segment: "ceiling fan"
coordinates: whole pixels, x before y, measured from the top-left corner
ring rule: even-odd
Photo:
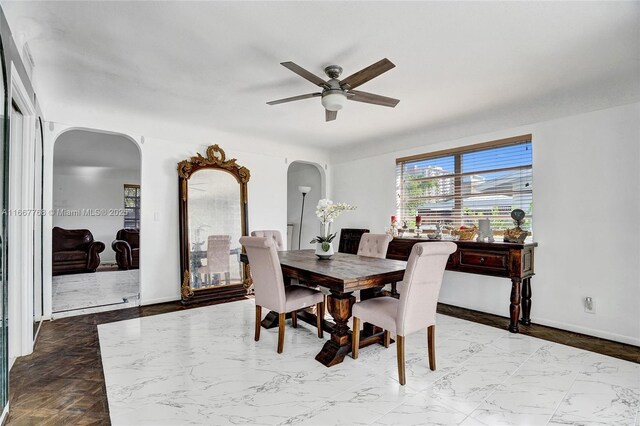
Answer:
[[[323,69],[330,80],[326,81],[296,64],[292,62],[284,62],[280,64],[311,82],[322,88],[322,92],[311,93],[267,102],[268,105],[273,105],[310,98],[320,97],[326,113],[326,121],[334,121],[337,117],[337,112],[346,104],[346,100],[361,102],[390,107],[394,107],[399,103],[398,99],[383,96],[366,92],[352,90],[396,66],[386,58],[385,58],[341,80],[338,79],[343,71],[342,67],[333,64]]]

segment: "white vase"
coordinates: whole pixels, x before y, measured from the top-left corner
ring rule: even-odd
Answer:
[[[316,243],[316,248],[315,253],[320,259],[325,260],[329,259],[333,256],[334,252],[332,244],[333,243]],[[324,244],[324,248],[323,245]]]

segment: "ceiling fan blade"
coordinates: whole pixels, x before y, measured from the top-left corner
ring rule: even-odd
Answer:
[[[326,111],[326,122],[336,120],[337,116],[337,111],[324,110]]]
[[[318,93],[313,93],[286,98],[281,99],[267,102],[268,105],[275,105],[288,102],[306,99],[321,96],[321,92],[316,92]]]
[[[400,101],[396,99],[375,94],[359,91],[351,90],[347,93],[354,95],[346,97],[349,100],[378,105],[390,107],[395,107]]]
[[[296,64],[290,61],[288,62],[282,62],[281,64],[290,70],[304,78],[309,81],[321,87],[329,87],[326,81]]]
[[[340,84],[343,89],[352,89],[357,87],[370,80],[395,67],[393,63],[386,58],[385,58],[341,80]]]

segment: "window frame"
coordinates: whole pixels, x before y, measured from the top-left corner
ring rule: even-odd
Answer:
[[[123,224],[124,228],[133,229],[140,229],[141,215],[141,186],[138,184],[124,184],[123,189],[123,203],[125,211],[131,209],[135,212],[133,222],[133,226],[127,226],[128,222],[127,215],[123,216]],[[126,195],[127,189],[136,189],[137,196],[133,197]],[[128,207],[126,201],[128,199],[133,199],[137,201],[135,207]],[[131,221],[129,218],[129,222]]]
[[[462,172],[463,167],[462,160],[463,155],[475,152],[529,143],[533,146],[531,133],[517,136],[442,150],[402,157],[396,159],[396,197],[397,201],[396,214],[401,220],[407,220],[403,211],[409,201],[403,200],[405,180],[404,176],[406,163],[449,157],[453,157],[454,167],[453,173],[432,177],[417,178],[415,181],[425,180],[444,179],[450,178],[454,180],[453,193],[446,195],[425,195],[423,199],[434,198],[432,199],[453,198],[453,204],[451,215],[454,223],[462,223],[475,216],[465,216],[463,203],[464,193],[463,177],[476,174],[502,172],[512,170],[522,170],[528,167],[533,174],[533,152],[531,156],[531,164],[527,166],[515,166],[503,167],[481,171]],[[533,212],[527,215],[531,233],[533,230]],[[494,230],[494,236],[500,236],[504,233],[500,230]],[[434,219],[422,219],[422,223],[433,222]],[[533,202],[533,188],[529,191],[524,191],[531,193],[531,198]],[[515,190],[508,194],[517,194]],[[495,220],[500,218],[492,218]]]

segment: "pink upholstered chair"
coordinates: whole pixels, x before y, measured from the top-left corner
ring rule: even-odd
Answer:
[[[362,234],[357,252],[357,255],[378,258],[386,258],[386,254],[388,249],[389,244],[393,239],[393,237],[387,234],[379,234],[366,233]],[[392,295],[395,295],[396,283],[391,283]]]
[[[257,230],[251,232],[251,236],[256,237],[260,237],[271,238],[274,240],[277,251],[284,251],[285,249],[283,239],[280,231],[276,230]]]
[[[324,295],[319,291],[305,287],[293,285],[285,287],[274,239],[264,237],[240,237],[240,242],[245,248],[250,264],[254,287],[256,308],[255,329],[255,341],[258,341],[260,336],[262,307],[278,313],[279,317],[278,353],[282,353],[284,342],[284,329],[286,313],[293,312],[315,305],[318,313],[317,318],[318,337],[323,338],[322,322],[324,315]]]
[[[357,255],[378,258],[386,258],[387,249],[393,237],[387,234],[380,234],[364,233],[361,238],[358,248]]]
[[[370,322],[384,329],[385,333],[392,332],[397,335],[397,357],[399,380],[401,386],[405,384],[404,340],[405,336],[422,329],[427,328],[429,364],[431,370],[435,370],[435,323],[437,302],[444,272],[448,258],[456,249],[456,244],[451,242],[432,242],[428,243],[418,243],[413,246],[407,265],[403,281],[400,285],[400,300],[390,297],[381,297],[369,299],[355,304],[352,310],[353,316],[352,355],[354,359],[358,358],[360,321]],[[385,334],[385,346],[387,346],[388,335]]]

